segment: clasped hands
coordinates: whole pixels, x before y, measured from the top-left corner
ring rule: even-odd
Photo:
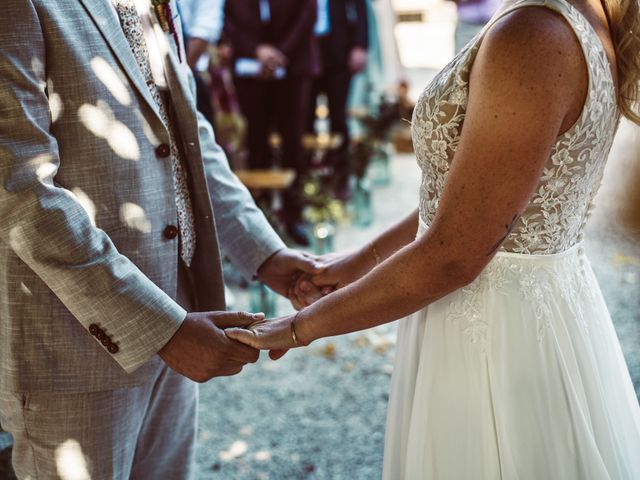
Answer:
[[[274,77],[277,69],[286,67],[288,62],[287,58],[279,49],[272,45],[268,44],[260,44],[256,49],[256,56],[261,66],[260,77],[264,79],[270,79]]]
[[[286,294],[296,309],[303,309],[326,295],[351,283],[364,275],[376,265],[375,257],[371,257],[366,247],[355,252],[343,254],[328,254],[318,259],[323,265],[320,272],[301,274]],[[316,339],[313,333],[296,327],[297,314],[272,319],[258,318],[245,327],[236,327],[225,330],[226,335],[230,338],[256,349],[269,350],[271,358],[275,360],[281,357],[288,349],[307,345]]]
[[[158,353],[166,364],[175,371],[197,382],[204,382],[214,377],[234,375],[240,372],[246,364],[258,361],[260,349],[271,350],[270,355],[273,359],[279,358],[290,348],[308,343],[313,340],[300,338],[297,346],[292,339],[291,326],[294,316],[290,315],[267,321],[262,313],[232,312],[221,311],[217,312],[189,312],[182,324],[171,339]],[[330,292],[351,282],[367,272],[357,254],[332,254],[318,258],[290,249],[283,249],[265,261],[258,271],[258,278],[276,293],[288,297],[296,309],[304,308]]]

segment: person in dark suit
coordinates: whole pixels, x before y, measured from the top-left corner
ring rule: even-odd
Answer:
[[[284,220],[289,236],[298,243],[306,245],[308,240],[301,224],[301,205],[298,192],[301,180],[308,170],[308,162],[304,154],[301,143],[310,95],[311,77],[318,73],[318,52],[313,30],[317,12],[316,0],[236,0],[226,2],[224,31],[234,50],[234,81],[240,106],[248,124],[249,167],[255,169],[271,167],[273,161],[268,139],[273,126],[282,138],[282,167],[295,169],[297,178],[293,188],[284,195]]]
[[[318,94],[325,93],[328,99],[329,115],[332,133],[338,134],[343,138],[340,146],[328,154],[327,163],[333,167],[337,194],[342,197],[347,196],[349,169],[348,159],[349,135],[346,106],[352,76],[365,68],[367,59],[368,31],[366,0],[318,0],[318,19],[315,28],[320,50],[321,64],[321,74],[314,79],[311,90],[311,105],[315,106]],[[311,107],[307,129],[314,132],[315,110]]]

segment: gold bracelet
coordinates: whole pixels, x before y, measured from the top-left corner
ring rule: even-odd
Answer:
[[[295,322],[300,312],[298,311],[294,317],[290,324],[291,336],[295,347],[296,346],[300,346],[296,333],[295,328]]]
[[[381,257],[378,252],[374,241],[371,244],[376,266],[380,264],[382,261]]]

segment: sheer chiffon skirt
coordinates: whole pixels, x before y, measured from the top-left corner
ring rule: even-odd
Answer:
[[[388,413],[383,476],[384,480],[492,480],[496,479],[541,480],[640,479],[640,409],[612,322],[591,268],[580,245],[556,255],[525,255],[500,252],[473,283],[451,294],[400,322]]]

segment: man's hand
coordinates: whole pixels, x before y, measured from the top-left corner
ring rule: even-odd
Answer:
[[[361,47],[355,47],[350,51],[348,63],[349,69],[352,74],[356,74],[362,71],[366,67],[367,61],[367,50]]]
[[[376,260],[369,245],[349,253],[333,253],[322,256],[317,260],[324,265],[322,273],[316,274],[305,274],[299,278],[289,297],[293,305],[298,309],[306,307],[334,290],[341,288],[359,279],[376,266]]]
[[[261,314],[252,314],[244,312],[221,312],[203,312],[189,313],[183,323],[171,339],[158,353],[165,363],[175,371],[197,382],[204,382],[216,376],[227,376],[234,375],[240,372],[245,364],[257,362],[259,351],[228,338],[222,329],[233,327],[245,327],[265,317]]]
[[[270,288],[282,296],[287,296],[301,275],[306,274],[316,275],[322,272],[324,268],[323,264],[319,262],[313,257],[306,253],[286,248],[279,251],[267,259],[258,269],[258,278]]]
[[[267,44],[260,44],[256,50],[256,55],[262,66],[262,75],[266,78],[271,78],[274,74],[277,68],[286,66],[287,62],[286,56],[274,46]]]
[[[210,47],[210,45],[208,41],[204,39],[196,37],[192,37],[187,45],[186,52],[187,59],[187,63],[192,70],[195,70],[197,63],[204,53],[205,54]]]

